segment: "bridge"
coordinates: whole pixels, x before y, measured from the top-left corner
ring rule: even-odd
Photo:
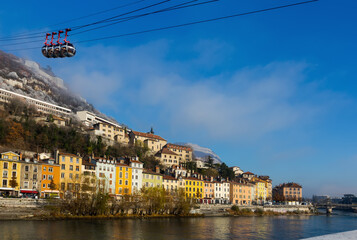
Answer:
[[[328,202],[324,203],[320,203],[314,204],[314,207],[317,209],[326,209],[326,214],[331,214],[333,209],[346,211],[357,212],[357,205],[355,204],[340,204]]]

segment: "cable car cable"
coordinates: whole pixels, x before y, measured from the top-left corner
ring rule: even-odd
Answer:
[[[97,27],[82,31],[71,34],[71,36],[72,36],[84,33],[95,30],[110,26],[128,21],[138,18],[154,14],[159,13],[176,10],[190,7],[197,6],[209,3],[220,1],[221,0],[211,0],[207,1],[183,6],[175,5],[178,7],[172,7],[160,10],[158,10],[154,12],[142,14],[134,16],[128,17],[123,18],[112,23],[107,24],[102,26]],[[193,1],[188,1],[191,2],[195,2]],[[186,4],[188,3],[183,3]],[[198,0],[194,0],[196,1]]]
[[[134,5],[147,0],[138,0],[138,1],[122,5],[112,8],[105,10],[104,10],[87,15],[80,17],[68,20],[60,23],[49,25],[45,27],[42,28],[45,28],[60,25],[66,23],[71,22],[82,19],[97,15],[115,10],[133,5]],[[14,38],[21,37],[31,36],[39,34],[41,34],[42,37],[46,32],[44,31],[40,31],[42,32],[37,32],[30,34],[28,33],[18,34],[10,36],[1,37],[0,40],[1,42],[4,38],[4,40],[10,40]],[[49,31],[47,32],[51,32],[53,31]]]
[[[308,0],[310,1],[306,1],[295,3],[273,7],[262,9],[247,12],[234,14],[225,16],[207,19],[180,24],[163,27],[151,29],[140,31],[129,33],[127,33],[116,35],[104,37],[92,39],[79,41],[73,43],[83,43],[96,41],[117,38],[141,34],[146,33],[153,32],[170,29],[177,28],[204,23],[222,20],[238,17],[255,14],[260,13],[276,10],[286,8],[302,5],[308,4],[311,3],[320,1],[318,0]],[[38,47],[31,47],[27,48],[18,49],[6,50],[8,51],[16,51],[25,50],[38,49]]]
[[[146,33],[164,30],[182,27],[204,23],[222,20],[232,18],[249,15],[265,12],[296,6],[300,5],[307,4],[319,1],[320,0],[311,0],[307,1],[290,4],[280,6],[263,9],[242,13],[238,13],[236,14],[219,17],[208,19],[196,21],[180,24],[163,27],[151,29],[135,32],[129,33],[110,36],[99,38],[74,42],[75,43],[81,43],[90,42],[108,39],[118,38],[126,36],[136,35]]]
[[[129,21],[137,18],[146,16],[158,13],[162,13],[163,12],[176,10],[184,8],[192,7],[214,2],[221,1],[219,0],[211,0],[203,2],[196,3],[188,5],[185,4],[187,4],[199,1],[200,0],[192,0],[179,4],[166,8],[154,11],[155,12],[150,12],[146,13],[118,19],[114,22],[106,25],[86,30],[76,33],[69,35],[71,36],[83,33],[101,28],[116,24],[123,22]],[[31,41],[19,42],[7,44],[0,44],[0,47],[7,46],[21,45],[24,44],[38,42],[38,41],[35,40]],[[39,37],[32,37],[41,40],[43,39],[43,36]],[[29,38],[25,38],[23,39],[27,39]],[[115,21],[114,20],[110,20],[113,21]]]

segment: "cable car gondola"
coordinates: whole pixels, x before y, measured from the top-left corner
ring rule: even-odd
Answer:
[[[73,57],[76,53],[76,49],[73,44],[68,41],[67,40],[68,32],[72,30],[70,29],[66,29],[64,41],[64,43],[60,43],[60,36],[64,31],[60,30],[58,33],[58,37],[57,44],[53,44],[54,37],[57,33],[56,32],[52,32],[52,34],[48,33],[46,35],[46,40],[43,47],[42,48],[42,53],[45,57],[50,58],[56,58]],[[51,40],[52,41],[48,44],[47,42],[50,35],[52,35]]]
[[[47,43],[48,39],[48,36],[52,35],[49,33],[46,34],[46,39],[44,43],[44,46],[42,48],[42,52],[43,56],[48,57],[48,48],[50,44]]]
[[[64,44],[62,44],[62,54],[68,57],[73,57],[76,53],[76,49],[73,44],[68,41],[67,42],[68,32],[72,30],[70,29],[66,29],[65,35]]]

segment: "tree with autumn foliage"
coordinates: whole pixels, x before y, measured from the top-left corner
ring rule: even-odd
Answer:
[[[25,148],[25,138],[29,133],[23,129],[23,128],[22,124],[11,120],[8,123],[8,128],[7,133],[5,137],[5,143],[17,148]]]

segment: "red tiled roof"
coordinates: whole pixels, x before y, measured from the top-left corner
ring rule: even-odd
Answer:
[[[122,166],[129,167],[129,165],[122,163],[116,163],[116,166]]]
[[[165,147],[170,148],[179,149],[188,151],[192,151],[192,148],[185,146],[175,144],[169,143],[165,145]]]
[[[193,180],[198,181],[204,181],[202,180],[197,178],[191,177],[184,177],[183,179]]]
[[[249,172],[245,172],[242,174],[254,175],[254,173],[247,171]]]
[[[150,133],[146,133],[134,131],[132,131],[133,134],[144,137],[149,138],[161,140],[166,141],[165,139],[157,135],[152,134]]]
[[[171,176],[169,176],[165,175],[164,177],[163,175],[163,179],[170,180],[177,180],[177,179]]]
[[[163,154],[168,154],[177,156],[179,155],[175,153],[166,148],[161,149],[158,153]]]
[[[158,175],[162,176],[162,174],[158,173],[155,172],[147,169],[143,170],[143,173],[147,174]]]
[[[296,183],[292,183],[294,182],[290,183],[285,183],[280,186],[285,187],[289,187],[298,188],[302,188],[302,186]]]
[[[131,160],[131,162],[138,163],[142,164],[142,162],[135,160]]]

